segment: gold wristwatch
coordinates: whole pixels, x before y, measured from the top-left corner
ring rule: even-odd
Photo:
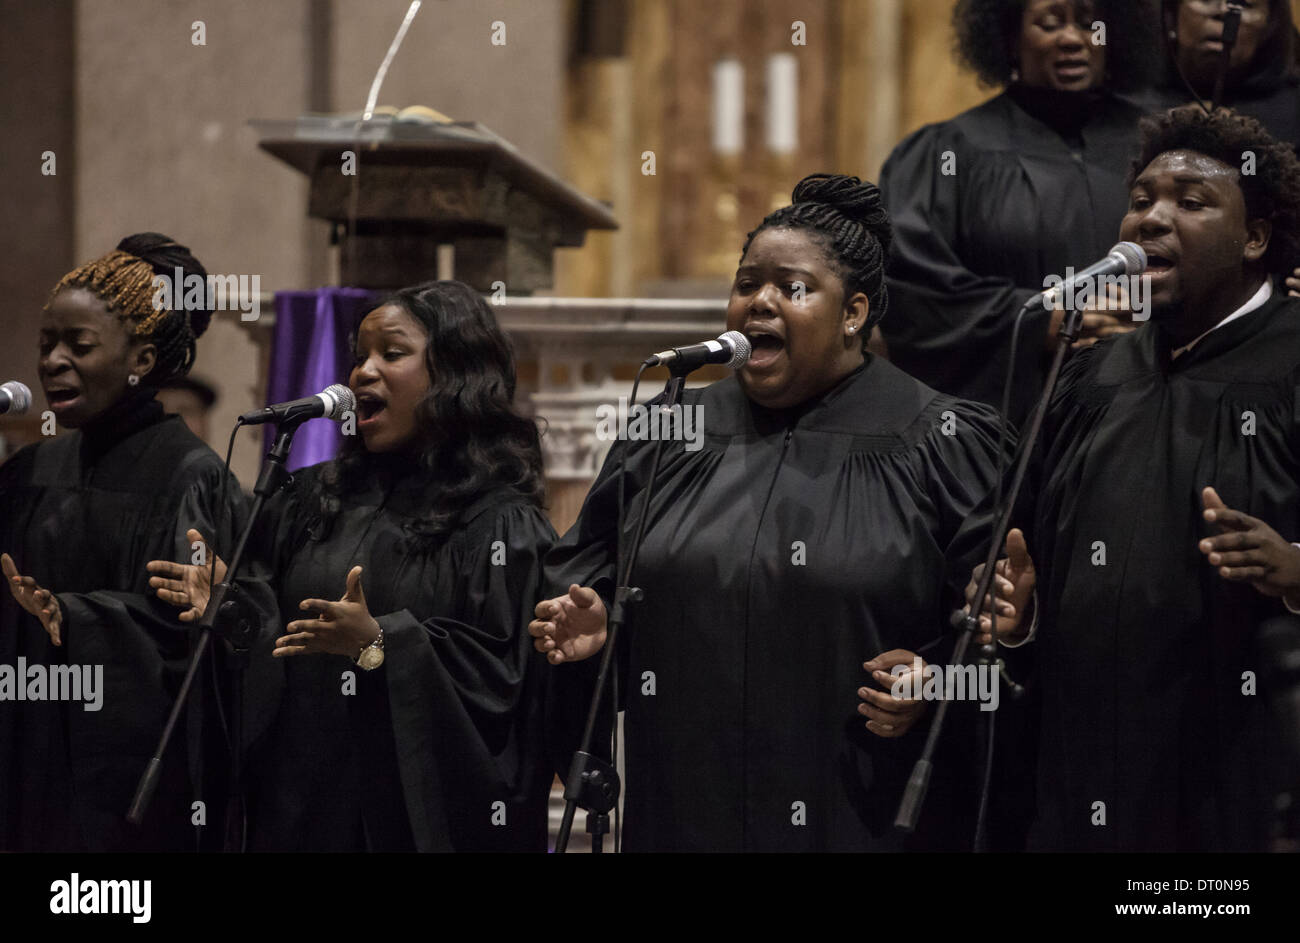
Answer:
[[[382,628],[379,635],[371,644],[364,647],[356,658],[356,664],[364,670],[370,671],[382,666],[385,657],[383,645],[384,638]]]

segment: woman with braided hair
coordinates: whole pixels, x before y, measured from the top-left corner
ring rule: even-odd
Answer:
[[[220,836],[221,798],[204,780],[220,781],[222,764],[204,748],[216,722],[206,674],[191,700],[191,713],[166,758],[160,785],[144,823],[136,829],[124,820],[137,781],[149,761],[188,659],[194,633],[148,590],[148,560],[196,552],[186,531],[197,528],[226,547],[242,516],[240,492],[214,453],[154,399],[158,386],[188,372],[212,312],[155,305],[155,275],[207,275],[188,249],[157,233],[142,233],[123,239],[115,251],[78,267],[59,280],[41,316],[39,374],[50,411],[67,433],[17,452],[0,470],[0,560],[11,592],[0,597],[0,850],[183,850]],[[37,690],[37,680],[77,677],[72,700],[56,700],[53,681]],[[5,666],[15,666],[9,680],[24,687],[22,699],[4,690]]]
[[[892,234],[878,188],[854,177],[813,175],[797,184],[791,205],[771,213],[747,239],[732,288],[726,326],[749,337],[754,354],[735,376],[683,395],[683,408],[701,411],[703,447],[666,441],[633,584],[644,590],[620,644],[626,732],[626,849],[700,851],[859,851],[962,846],[972,828],[959,826],[973,805],[964,764],[950,751],[941,756],[920,829],[907,841],[891,826],[908,773],[924,739],[923,702],[891,698],[892,667],[909,673],[915,657],[941,661],[951,641],[946,615],[959,600],[963,569],[987,538],[988,523],[958,529],[995,482],[1000,422],[994,410],[937,393],[866,350],[866,339],[889,305],[883,269]],[[644,441],[615,443],[576,523],[548,558],[548,582],[558,595],[538,603],[529,630],[562,677],[602,648],[616,579],[618,467],[627,459],[625,540],[636,528],[654,451]]]

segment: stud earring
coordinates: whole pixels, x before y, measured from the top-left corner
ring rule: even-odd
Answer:
[[[1010,76],[1010,80],[1012,84],[1018,83],[1020,80],[1020,73],[1018,67],[1013,67]]]
[[[127,379],[128,384],[133,387],[137,386],[139,384],[140,380],[139,376],[135,374],[130,374]]]

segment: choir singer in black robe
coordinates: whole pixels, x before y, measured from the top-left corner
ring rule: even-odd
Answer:
[[[1225,79],[1222,100],[1214,103],[1259,120],[1274,138],[1300,148],[1300,38],[1296,32],[1289,0],[1243,0],[1243,11]],[[1162,0],[1166,72],[1159,84],[1133,97],[1135,102],[1147,109],[1161,110],[1198,99],[1211,101],[1221,67],[1226,4],[1221,0]]]
[[[283,659],[286,689],[265,748],[250,766],[252,850],[323,851],[546,850],[546,804],[553,770],[542,749],[541,714],[546,667],[524,628],[541,587],[543,558],[555,535],[540,506],[544,488],[537,428],[514,410],[515,371],[511,348],[486,301],[460,282],[442,281],[401,290],[361,320],[349,385],[357,397],[355,435],[347,435],[340,458],[302,470],[268,506],[258,556],[272,573],[282,632],[273,655]],[[205,571],[160,560],[152,564],[158,596],[196,612],[206,603]]]
[[[1082,350],[1067,364],[1045,420],[1036,494],[1018,513],[1025,536],[1013,531],[1002,585],[1015,613],[999,617],[998,632],[1021,639],[1032,624],[1043,695],[1038,806],[1030,847],[1057,850],[1247,850],[1265,848],[1271,802],[1285,747],[1266,710],[1268,667],[1256,647],[1260,625],[1300,608],[1300,533],[1300,303],[1277,288],[1300,249],[1300,166],[1291,147],[1274,140],[1254,119],[1192,105],[1146,120],[1120,237],[1140,243],[1149,256],[1152,319],[1136,331]],[[1024,617],[1035,584],[1040,607],[1034,623]],[[1243,153],[1254,155],[1256,173],[1242,174]]]
[[[920,829],[908,840],[892,824],[910,766],[924,740],[923,702],[890,698],[893,666],[947,657],[947,616],[981,543],[977,526],[958,544],[958,529],[995,480],[1000,423],[993,409],[940,394],[865,351],[864,340],[887,306],[882,266],[891,231],[878,189],[853,177],[813,175],[796,186],[792,204],[769,215],[749,237],[733,284],[726,325],[752,339],[754,355],[736,375],[682,397],[703,421],[702,439],[667,441],[633,584],[644,590],[621,641],[626,740],[625,848],[630,851],[857,851],[969,846],[973,798],[959,746],[945,745]],[[636,526],[653,452],[648,441],[616,441],[577,521],[547,560],[555,597],[539,602],[529,629],[561,675],[601,648],[615,581],[617,471],[626,458],[626,541]]]
[[[999,407],[1012,351],[1012,326],[1023,304],[1045,288],[1045,277],[1084,267],[1105,256],[1124,211],[1125,175],[1134,150],[1140,109],[1115,94],[1144,84],[1154,44],[1142,5],[1130,0],[961,0],[953,10],[959,56],[985,84],[1005,88],[996,97],[947,121],[922,128],[898,144],[883,168],[881,182],[896,235],[888,273],[892,305],[881,327],[893,363],[941,391]],[[1035,304],[1022,318],[1008,419],[1021,425],[1040,388],[1062,314]],[[1084,323],[1087,339],[1132,328],[1129,323],[1099,310]]]
[[[194,633],[149,591],[146,563],[157,556],[193,558],[198,550],[186,533],[195,527],[225,547],[244,522],[241,493],[218,456],[154,399],[157,387],[188,372],[211,313],[202,303],[192,309],[160,303],[167,296],[183,300],[188,285],[157,293],[154,276],[206,280],[206,273],[187,249],[154,232],[124,238],[115,251],[69,272],[57,285],[41,317],[39,375],[50,410],[67,433],[21,450],[0,469],[0,557],[11,592],[0,597],[0,672],[14,671],[18,685],[44,676],[46,699],[58,673],[79,675],[81,700],[17,700],[0,678],[0,850],[109,851],[220,849],[226,761],[207,670],[201,672],[186,717],[165,758],[161,781],[142,827],[130,826],[125,819],[136,785],[152,754],[189,659]],[[87,696],[99,676],[95,707]]]

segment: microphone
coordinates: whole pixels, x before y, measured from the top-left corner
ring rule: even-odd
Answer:
[[[10,381],[0,385],[0,414],[12,412],[16,414],[24,414],[30,409],[32,401],[32,394],[29,387],[18,381]]]
[[[355,397],[347,386],[340,384],[332,384],[319,394],[270,406],[243,414],[239,419],[240,424],[253,425],[271,422],[279,423],[300,422],[315,418],[324,417],[341,421],[344,414],[355,409]]]
[[[1067,279],[1061,279],[1059,284],[1040,293],[1044,309],[1052,310],[1067,296],[1073,298],[1077,288],[1083,283],[1105,277],[1137,275],[1145,271],[1148,263],[1145,251],[1134,242],[1120,242],[1113,247],[1105,258],[1083,270],[1075,273]]]
[[[739,331],[727,331],[714,340],[662,351],[644,360],[646,366],[664,365],[687,371],[693,370],[706,364],[724,364],[731,369],[737,369],[750,358],[753,349],[748,339]]]
[[[1228,0],[1224,16],[1221,41],[1222,49],[1211,101],[1213,106],[1221,106],[1224,95],[1225,84],[1233,49],[1238,39],[1241,19],[1244,12],[1243,4],[1238,0]]]

